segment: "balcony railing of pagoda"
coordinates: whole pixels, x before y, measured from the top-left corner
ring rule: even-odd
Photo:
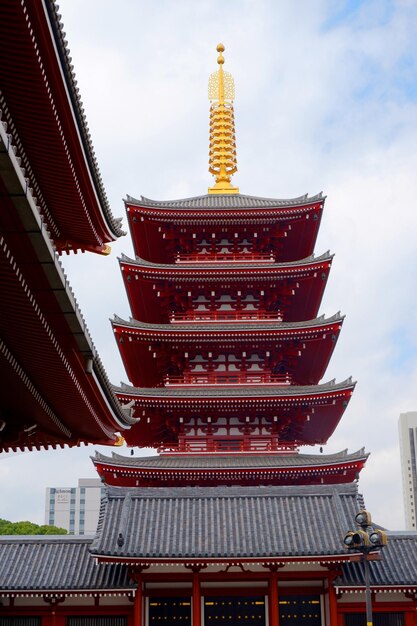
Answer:
[[[211,252],[186,254],[177,252],[175,260],[176,263],[199,263],[216,262],[220,263],[235,262],[274,262],[275,258],[273,253],[251,252],[240,252],[221,252],[213,253]]]
[[[180,454],[191,453],[195,454],[222,453],[228,454],[233,453],[249,453],[253,454],[270,452],[275,454],[280,453],[287,455],[292,453],[296,454],[299,448],[294,444],[285,444],[279,443],[277,438],[253,437],[247,440],[229,439],[215,440],[198,437],[192,438],[188,438],[180,443],[166,443],[158,448],[158,453],[173,454]]]
[[[242,321],[246,322],[273,321],[282,321],[282,311],[265,311],[252,309],[250,310],[193,310],[185,312],[172,312],[170,316],[170,322],[177,323],[185,322],[190,323],[195,322]]]
[[[273,374],[266,372],[195,372],[191,373],[186,373],[181,376],[166,375],[165,380],[165,386],[182,386],[191,385],[195,386],[242,385],[280,385],[282,386],[291,385],[292,381],[288,374]]]

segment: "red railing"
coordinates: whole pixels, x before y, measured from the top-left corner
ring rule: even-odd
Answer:
[[[249,441],[232,439],[234,438],[218,440],[199,438],[187,438],[187,440],[179,443],[165,444],[158,448],[158,452],[169,454],[178,454],[191,453],[195,454],[220,453],[230,454],[231,453],[250,453],[269,452],[286,454],[291,453],[297,453],[298,449],[295,444],[281,444],[275,439],[260,437],[258,438],[253,438]]]
[[[273,374],[266,372],[188,372],[180,376],[174,376],[166,375],[165,382],[165,386],[199,385],[203,386],[212,385],[262,385],[266,384],[279,385],[290,385],[292,381],[288,374]]]
[[[234,253],[220,253],[222,252],[215,253],[209,252],[211,253],[197,253],[187,254],[177,253],[175,261],[177,263],[193,263],[222,262],[220,263],[229,262],[244,262],[248,261],[255,262],[274,262],[276,257],[271,253],[261,253],[263,252],[251,253],[240,252]]]
[[[278,311],[246,310],[194,310],[185,312],[171,312],[170,319],[171,323],[190,322],[225,321],[243,321],[247,322],[254,321],[254,322],[275,320],[276,321],[282,321],[282,313]]]

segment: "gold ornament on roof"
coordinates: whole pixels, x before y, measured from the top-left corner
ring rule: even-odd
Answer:
[[[231,74],[223,70],[224,59],[223,54],[225,47],[218,43],[217,50],[219,54],[217,61],[219,65],[219,70],[210,74],[208,88],[208,96],[211,102],[210,111],[210,135],[209,158],[209,172],[215,176],[216,184],[208,189],[209,194],[224,194],[239,193],[239,189],[231,185],[231,177],[237,170],[233,100],[235,95],[233,78]]]

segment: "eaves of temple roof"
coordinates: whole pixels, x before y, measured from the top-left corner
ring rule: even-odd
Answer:
[[[3,125],[0,125],[0,185],[2,192],[0,218],[0,275],[4,289],[2,295],[3,314],[0,323],[0,372],[3,388],[9,392],[3,394],[0,405],[3,425],[0,438],[0,449],[35,448],[42,446],[77,445],[81,442],[110,443],[115,441],[118,433],[136,422],[117,400],[88,331],[32,192],[28,187],[23,169]],[[16,322],[20,329],[16,333]]]
[[[235,334],[246,333],[251,335],[260,333],[269,335],[278,333],[284,335],[289,332],[294,331],[322,330],[327,326],[343,323],[344,317],[339,312],[327,318],[323,315],[317,318],[310,320],[298,322],[283,322],[273,321],[269,322],[261,321],[254,323],[237,322],[227,323],[219,323],[211,322],[205,323],[158,324],[147,323],[132,319],[127,321],[115,315],[111,321],[114,326],[120,326],[133,331],[138,331],[142,334],[151,336],[160,335],[172,335],[173,339],[178,338],[187,333],[189,335],[197,335],[198,340],[209,339],[212,335],[226,333],[230,338]]]
[[[313,254],[303,259],[292,261],[276,263],[261,261],[254,262],[252,261],[240,262],[236,260],[233,264],[229,263],[216,262],[216,263],[203,262],[180,264],[160,264],[149,261],[137,256],[133,259],[122,253],[118,260],[120,264],[126,264],[130,265],[136,269],[151,270],[160,273],[179,274],[191,274],[197,277],[199,273],[204,273],[215,274],[220,272],[224,275],[225,269],[228,274],[232,273],[246,272],[251,270],[261,274],[266,273],[290,273],[302,268],[318,266],[323,263],[332,261],[334,255],[328,251],[321,255],[317,256]]]
[[[196,210],[205,209],[218,209],[222,210],[237,209],[285,208],[301,207],[324,201],[326,199],[321,192],[315,195],[311,196],[307,194],[294,198],[288,199],[277,199],[239,194],[210,194],[182,199],[162,201],[152,200],[142,196],[138,199],[128,195],[124,203],[129,206],[148,207],[154,209],[192,209]]]
[[[190,454],[184,455],[171,455],[167,454],[145,457],[138,457],[124,456],[113,452],[111,458],[97,451],[92,459],[96,463],[104,464],[119,468],[130,468],[162,470],[223,470],[232,469],[236,470],[282,468],[295,468],[316,465],[324,466],[339,463],[347,463],[359,460],[365,460],[369,457],[369,453],[365,453],[364,447],[352,453],[348,453],[347,449],[331,454],[303,454],[299,453],[289,454],[247,454],[241,453],[233,455],[194,455]]]
[[[114,390],[117,395],[164,401],[195,399],[221,399],[225,401],[233,401],[238,399],[275,397],[285,399],[305,397],[318,397],[330,394],[342,394],[346,392],[352,392],[356,384],[350,377],[344,381],[337,384],[334,380],[317,385],[276,387],[266,385],[257,387],[242,385],[238,387],[230,386],[226,387],[173,388],[163,387],[147,388],[130,386],[124,383],[119,386],[114,386]]]
[[[2,89],[0,104],[2,123],[6,125],[10,140],[24,169],[28,187],[32,188],[40,211],[58,250],[87,250],[107,254],[109,249],[107,244],[123,234],[120,218],[114,218],[110,209],[97,163],[69,51],[57,5],[54,0],[23,0],[19,2],[4,2],[0,4],[0,77]]]

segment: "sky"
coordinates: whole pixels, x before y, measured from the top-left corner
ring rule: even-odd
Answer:
[[[330,315],[340,310],[347,316],[324,380],[342,381],[351,375],[358,383],[349,406],[324,452],[365,449],[372,453],[358,483],[374,521],[390,529],[403,529],[404,521],[397,420],[400,413],[417,410],[417,46],[417,3],[413,0],[175,0],[88,0],[60,0],[59,5],[96,153],[113,214],[124,217],[123,198],[129,195],[165,200],[205,194],[212,181],[208,171],[208,75],[216,69],[216,44],[225,44],[225,69],[233,74],[236,87],[235,108],[238,170],[233,180],[243,194],[287,198],[323,191],[327,198],[316,250],[317,256],[329,249],[336,254],[320,312]],[[108,319],[115,313],[127,319],[130,313],[116,258],[122,253],[133,255],[129,234],[114,244],[109,258],[82,253],[62,260],[80,307],[112,383],[127,381]],[[0,464],[1,504],[0,517],[43,523],[45,487],[76,486],[79,478],[96,476],[90,458],[96,448],[110,455],[111,448],[92,446],[82,448],[2,456]]]

